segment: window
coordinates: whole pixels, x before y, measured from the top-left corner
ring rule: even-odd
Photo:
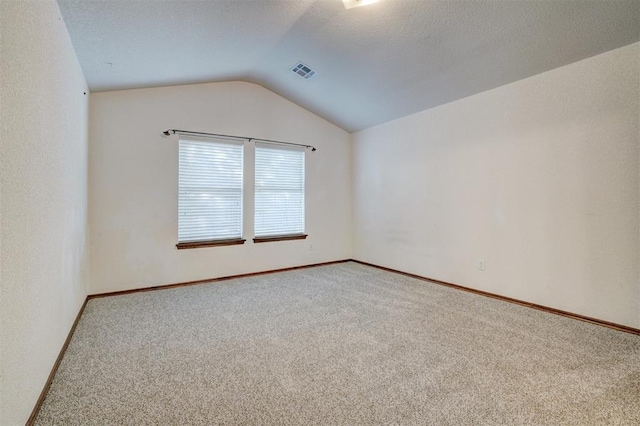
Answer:
[[[304,238],[305,188],[305,152],[300,150],[276,148],[257,144],[255,152],[255,242],[260,242],[277,239]]]
[[[243,160],[243,144],[224,141],[204,141],[180,139],[179,146],[178,248],[188,248],[200,246],[224,244],[242,244],[242,208]]]

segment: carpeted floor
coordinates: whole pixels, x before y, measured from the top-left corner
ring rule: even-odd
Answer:
[[[517,425],[566,424],[640,424],[640,337],[425,282],[351,262],[208,284],[90,300],[37,418],[37,424],[77,425],[212,424],[422,424],[445,425],[497,424]]]

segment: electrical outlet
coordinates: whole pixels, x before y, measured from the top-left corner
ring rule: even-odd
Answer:
[[[485,269],[485,260],[483,259],[479,259],[477,262],[477,269],[481,271],[484,271]]]

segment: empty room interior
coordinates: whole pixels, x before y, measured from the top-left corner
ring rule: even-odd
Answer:
[[[231,424],[640,425],[640,0],[0,0],[0,425]]]

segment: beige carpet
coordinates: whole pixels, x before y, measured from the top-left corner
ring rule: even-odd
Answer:
[[[425,282],[354,263],[345,263],[221,282],[90,300],[39,414],[37,424],[79,425],[210,424],[331,424],[422,424],[445,425],[497,424],[513,425],[570,424],[640,424],[640,337]]]

